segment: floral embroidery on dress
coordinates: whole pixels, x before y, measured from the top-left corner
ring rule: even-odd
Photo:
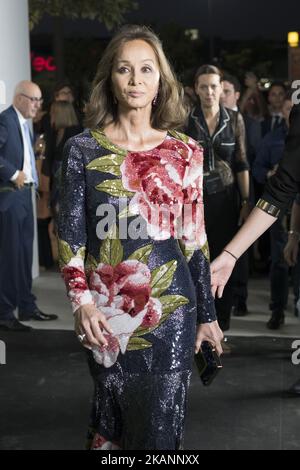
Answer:
[[[151,272],[147,264],[153,248],[152,244],[145,245],[134,252],[126,260],[116,224],[111,229],[106,239],[101,242],[99,254],[96,258],[90,254],[85,254],[85,247],[80,247],[75,254],[67,243],[60,239],[59,246],[62,271],[74,311],[81,305],[92,303],[104,314],[114,333],[113,335],[105,334],[108,343],[108,347],[93,347],[93,352],[96,362],[110,368],[117,360],[120,353],[151,348],[152,344],[145,336],[156,329],[178,308],[189,303],[189,299],[180,295],[162,295],[171,286],[177,267],[177,260],[172,260],[158,267]],[[203,252],[207,251],[207,240],[205,231],[202,188],[203,176],[203,151],[193,140],[183,134],[175,132],[175,139],[168,135],[162,144],[147,152],[128,152],[111,143],[100,129],[90,132],[100,145],[112,153],[95,159],[86,165],[87,170],[110,174],[116,177],[101,182],[95,188],[116,198],[129,197],[129,206],[119,215],[119,219],[125,215],[134,216],[141,216],[147,225],[148,234],[152,240],[163,240],[173,237],[179,239],[182,251],[187,259],[191,259],[195,249],[200,248]]]
[[[152,244],[143,247],[135,251],[127,260],[123,260],[123,248],[120,240],[108,238],[101,243],[99,257],[100,263],[89,254],[85,268],[83,258],[72,253],[71,249],[65,241],[59,240],[60,249],[64,252],[64,266],[62,266],[62,274],[68,289],[68,294],[75,310],[82,304],[88,288],[89,296],[89,303],[93,303],[105,316],[113,331],[113,335],[106,334],[104,335],[108,343],[108,347],[93,347],[94,360],[105,367],[111,367],[117,360],[119,353],[125,354],[126,350],[139,350],[152,347],[152,343],[142,337],[150,333],[159,326],[179,307],[190,302],[186,297],[179,295],[162,295],[171,285],[177,266],[177,261],[173,260],[151,271],[147,265],[148,260],[153,248]],[[83,256],[84,250],[79,252]],[[115,233],[113,228],[110,234]]]
[[[96,433],[92,441],[90,448],[90,450],[121,450],[119,444],[111,441],[109,441],[102,436],[98,433]]]
[[[125,354],[129,340],[133,333],[138,327],[145,328],[153,327],[157,326],[162,315],[162,306],[159,299],[151,297],[151,274],[149,268],[144,264],[135,260],[128,260],[120,263],[116,266],[107,265],[100,263],[95,271],[91,273],[89,280],[90,289],[96,306],[101,312],[105,314],[109,324],[113,331],[113,335],[104,334],[108,344],[107,348],[101,347],[97,347],[93,348],[95,360],[106,367],[109,367],[115,363],[120,351]]]
[[[115,153],[98,158],[87,165],[87,169],[109,173],[122,178],[106,180],[96,186],[97,190],[105,192],[115,197],[126,197],[131,199],[127,211],[119,216],[129,215],[133,216],[140,215],[147,223],[148,235],[155,240],[164,240],[173,237],[184,240],[185,244],[191,248],[203,248],[207,243],[204,221],[203,198],[203,150],[189,137],[175,131],[170,131],[169,134],[174,135],[176,139],[167,137],[162,144],[153,150],[140,152],[128,152],[109,142],[103,131],[97,130],[91,132],[93,136],[101,146]],[[203,250],[207,257],[207,249]]]

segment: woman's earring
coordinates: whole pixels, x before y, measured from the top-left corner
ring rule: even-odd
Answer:
[[[152,105],[155,106],[157,105],[158,97],[158,93],[157,93],[154,98],[152,102]]]

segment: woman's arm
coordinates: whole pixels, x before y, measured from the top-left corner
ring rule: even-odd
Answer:
[[[290,228],[287,245],[285,247],[284,251],[284,255],[285,259],[289,266],[295,266],[297,263],[299,251],[300,233],[300,201],[299,194],[297,198],[294,202],[292,210]]]
[[[224,288],[232,272],[237,260],[255,241],[259,237],[276,221],[276,217],[270,215],[257,207],[255,207],[242,227],[236,235],[224,249],[221,255],[213,261],[211,265],[212,287],[212,292],[214,296],[222,297]]]
[[[219,257],[214,260],[211,266],[212,284],[212,293],[221,297],[225,286],[231,274],[236,261],[249,247],[249,246],[271,226],[279,215],[281,210],[285,210],[290,202],[299,191],[300,179],[300,105],[294,107],[291,114],[289,134],[286,143],[284,156],[275,175],[269,180],[262,198],[258,203],[256,208],[251,213],[246,222],[237,234],[225,248],[228,252],[224,251]]]
[[[247,158],[246,147],[246,134],[244,121],[242,115],[238,112],[236,118],[237,119],[236,124],[235,136],[236,140],[235,153],[235,158],[234,167],[236,174],[237,182],[242,202],[239,219],[239,225],[243,224],[249,215],[250,207],[250,200],[249,202],[250,190],[249,167]]]
[[[221,341],[223,337],[223,334],[219,327],[217,320],[214,301],[211,291],[211,281],[209,263],[209,252],[204,221],[204,209],[202,195],[202,190],[203,176],[199,176],[194,183],[198,190],[197,198],[195,201],[195,189],[190,186],[184,188],[187,194],[191,194],[191,198],[188,198],[184,204],[193,204],[192,219],[193,228],[192,233],[193,240],[189,240],[181,239],[179,243],[183,253],[187,260],[188,265],[195,288],[197,307],[197,330],[195,346],[195,353],[198,352],[203,341],[208,341],[214,345],[219,355],[222,353]],[[199,155],[203,151],[190,139],[189,144],[193,151],[193,157],[197,162],[201,161],[201,155]]]
[[[86,255],[87,237],[86,193],[85,172],[83,155],[80,147],[74,138],[68,141],[64,149],[64,156],[62,170],[61,192],[58,227],[59,245],[59,260],[62,276],[65,282],[75,318],[75,330],[78,335],[85,335],[83,345],[89,348],[93,344],[100,346],[108,344],[100,327],[110,333],[112,333],[103,313],[96,309],[88,284],[84,266]]]

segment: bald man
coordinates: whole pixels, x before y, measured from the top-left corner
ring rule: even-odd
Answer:
[[[28,120],[34,118],[42,102],[42,96],[40,88],[34,83],[29,81],[22,81],[17,86],[14,94],[13,105],[0,114],[0,330],[19,331],[30,331],[31,328],[19,322],[32,320],[43,321],[55,320],[58,316],[45,314],[38,309],[35,298],[31,291],[32,287],[32,270],[34,227],[32,200],[32,188],[38,185],[32,141]],[[17,307],[20,321],[16,318],[14,313]]]

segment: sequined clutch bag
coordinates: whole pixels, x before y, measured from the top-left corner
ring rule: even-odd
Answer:
[[[197,354],[195,354],[195,360],[201,381],[206,386],[210,385],[218,373],[223,367],[221,363],[220,358],[217,353],[213,346],[209,342],[205,341],[201,344],[201,348]]]

